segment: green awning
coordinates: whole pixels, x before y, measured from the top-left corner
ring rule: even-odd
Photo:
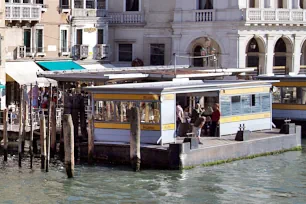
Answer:
[[[6,86],[1,84],[0,85],[0,89],[4,89]]]
[[[84,68],[78,64],[72,61],[42,61],[38,62],[35,62],[44,69],[46,70],[53,71],[58,71],[75,70],[83,70]]]

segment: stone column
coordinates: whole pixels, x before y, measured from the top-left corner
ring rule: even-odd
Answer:
[[[265,53],[260,53],[258,54],[259,60],[259,65],[258,70],[259,68],[258,72],[260,76],[261,75],[264,74],[265,70],[265,55],[266,57]]]
[[[246,49],[248,41],[247,43],[246,40],[246,36],[243,36],[239,35],[238,38],[238,51],[237,49],[238,57],[238,68],[245,68],[246,66]]]
[[[71,9],[74,9],[74,0],[71,0],[70,3],[70,5]]]
[[[259,2],[258,8],[265,8],[265,0],[257,0],[259,1],[258,4]],[[256,5],[255,4],[255,6],[256,6]]]
[[[225,53],[225,54],[227,53],[226,59],[223,59],[221,63],[222,68],[223,67],[233,68],[237,68],[239,67],[238,58],[239,60],[238,53],[238,35],[236,34],[228,34],[229,41],[228,44],[224,47],[228,47],[228,50],[222,50],[223,54]]]
[[[83,0],[83,8],[86,9],[86,0]]]
[[[301,52],[302,46],[301,48],[302,44],[301,45],[303,38],[304,37],[300,36],[294,35],[294,42],[293,59],[293,66],[291,70],[291,72],[295,72],[293,73],[298,74],[300,70],[301,60]]]
[[[265,72],[264,74],[272,76],[274,75],[273,73],[274,51],[274,42],[275,36],[267,34],[266,37],[266,59]]]
[[[266,9],[267,8],[274,8],[275,4],[274,3],[275,0],[265,0]]]

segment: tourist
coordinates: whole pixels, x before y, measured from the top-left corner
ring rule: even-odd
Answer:
[[[179,136],[180,134],[180,125],[183,121],[184,116],[183,109],[179,103],[177,103],[176,106],[176,135]]]
[[[191,123],[195,123],[196,120],[201,116],[203,112],[201,108],[201,106],[198,102],[196,105],[196,106],[192,111],[191,119]]]
[[[200,141],[201,131],[205,123],[206,119],[206,118],[202,116],[198,118],[194,124],[193,129],[193,134],[198,140],[199,144],[204,144]]]
[[[216,136],[216,131],[219,124],[220,116],[221,115],[219,109],[219,105],[217,102],[213,107],[213,112],[211,118],[212,122],[210,132],[210,136],[214,136],[212,137]]]

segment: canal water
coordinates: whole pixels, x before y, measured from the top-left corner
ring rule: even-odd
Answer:
[[[306,140],[302,141],[305,149],[301,152],[288,152],[283,154],[239,161],[211,167],[197,167],[191,170],[179,171],[160,171],[146,170],[136,174],[125,167],[98,167],[76,166],[76,178],[70,180],[66,178],[65,172],[61,163],[52,163],[49,174],[42,172],[39,168],[38,158],[33,171],[28,168],[28,160],[23,161],[24,167],[20,169],[17,166],[17,158],[13,156],[9,157],[9,162],[5,164],[1,161],[0,168],[0,203],[125,203],[243,203],[278,203],[306,203]]]

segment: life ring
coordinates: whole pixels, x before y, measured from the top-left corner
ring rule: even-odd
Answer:
[[[133,60],[132,63],[132,67],[135,67],[144,66],[144,64],[142,60],[138,58],[137,58]]]

